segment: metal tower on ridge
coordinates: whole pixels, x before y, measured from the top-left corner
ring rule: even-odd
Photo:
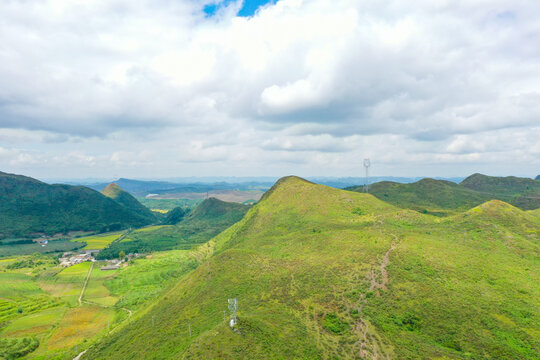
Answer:
[[[228,306],[230,313],[230,320],[229,324],[231,328],[234,328],[237,322],[237,312],[238,302],[236,298],[232,298],[234,299],[228,299]]]
[[[364,159],[363,163],[365,170],[365,181],[364,190],[366,193],[369,192],[369,168],[371,164],[370,165],[370,160],[371,159],[367,158],[365,159]]]

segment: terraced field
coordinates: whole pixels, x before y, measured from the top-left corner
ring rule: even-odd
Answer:
[[[2,350],[8,351],[12,354],[29,352],[27,357],[34,359],[51,359],[65,356],[69,359],[89,339],[102,336],[122,326],[130,316],[132,312],[142,308],[148,301],[158,296],[176,279],[196,267],[197,261],[185,251],[170,251],[154,254],[145,259],[138,259],[131,262],[130,266],[115,270],[102,271],[101,267],[107,263],[98,261],[92,267],[90,262],[85,262],[66,268],[61,268],[50,258],[46,261],[37,261],[35,257],[8,258],[0,262],[0,335]],[[92,270],[80,306],[78,300],[90,268]],[[9,264],[20,264],[21,268],[11,269]],[[0,359],[4,357],[0,350]],[[39,263],[38,267],[30,266]]]

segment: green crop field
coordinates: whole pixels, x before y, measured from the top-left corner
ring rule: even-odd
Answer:
[[[137,309],[148,300],[154,298],[170,285],[172,281],[181,277],[198,266],[198,263],[189,251],[175,250],[155,253],[145,259],[136,259],[130,266],[120,269],[115,277],[106,281],[105,284],[113,296],[121,297],[119,305],[133,309]]]
[[[156,225],[154,226],[150,226],[135,230],[134,232],[137,233],[144,232],[153,231],[169,226],[167,225]]]
[[[131,261],[129,266],[114,271],[101,271],[104,262],[85,262],[66,268],[59,267],[55,259],[42,254],[8,259],[0,263],[0,338],[7,341],[5,345],[10,354],[25,352],[27,357],[34,359],[49,359],[66,356],[93,338],[107,335],[108,330],[115,330],[129,319],[129,311],[136,312],[162,293],[171,283],[196,267],[198,263],[188,252],[179,250],[152,254],[147,257]],[[92,270],[80,305],[78,300],[90,269]]]
[[[113,242],[121,237],[123,233],[121,232],[113,232],[115,233],[104,234],[106,235],[93,236],[78,238],[71,240],[81,243],[85,243],[86,245],[82,250],[100,250],[105,248],[109,246]]]
[[[71,240],[67,239],[60,239],[56,240],[51,240],[45,247],[36,242],[25,244],[14,244],[6,245],[0,244],[0,258],[5,257],[10,257],[22,255],[29,255],[35,253],[56,253],[76,250],[81,248],[85,245],[77,241],[78,239]]]

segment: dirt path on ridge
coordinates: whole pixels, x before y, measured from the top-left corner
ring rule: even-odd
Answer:
[[[374,270],[372,270],[370,278],[370,292],[376,289],[381,290],[386,290],[386,285],[388,281],[388,273],[386,269],[389,263],[389,256],[391,251],[395,249],[396,245],[394,242],[391,245],[391,246],[384,256],[379,268],[381,280],[378,283],[377,277]]]
[[[359,336],[359,340],[355,343],[359,356],[363,359],[384,360],[388,360],[392,357],[385,349],[382,340],[377,334],[369,331],[369,323],[360,317],[354,326],[355,331]],[[376,295],[380,297],[380,291],[387,290],[386,286],[389,281],[387,267],[390,261],[390,253],[397,247],[398,241],[398,237],[393,234],[393,239],[389,248],[384,255],[380,265],[376,266],[369,271],[367,275],[370,285],[369,291],[372,292],[376,290]],[[367,303],[368,299],[364,293],[356,307],[359,315],[362,311],[363,306]]]

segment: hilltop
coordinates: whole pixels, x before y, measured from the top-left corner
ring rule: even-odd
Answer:
[[[429,358],[452,359],[500,358],[513,359],[536,359],[539,343],[540,319],[535,302],[540,296],[535,280],[540,275],[538,267],[540,218],[533,212],[526,212],[501,202],[489,202],[470,212],[441,219],[392,206],[370,195],[316,185],[294,176],[281,180],[237,223],[200,248],[198,257],[202,264],[127,326],[91,346],[81,359],[177,358],[182,359],[278,359],[289,358],[322,359],[336,358],[397,359]],[[238,323],[235,332],[230,329],[224,316],[229,298],[238,298]]]
[[[478,174],[474,174],[465,179],[459,184],[448,181],[431,179],[427,178],[410,184],[404,184],[392,182],[380,182],[370,185],[370,193],[380,199],[397,206],[435,215],[447,215],[472,208],[484,202],[495,199],[504,201],[525,210],[540,208],[540,182],[528,178],[508,177],[494,177]],[[363,192],[363,185],[345,188],[352,191]]]
[[[52,235],[58,233],[66,233],[70,231],[103,231],[114,230],[134,226],[142,226],[149,223],[148,219],[138,215],[129,209],[96,191],[82,186],[76,186],[56,184],[50,185],[29,177],[0,172],[0,238],[19,237],[35,237],[40,234]]]
[[[139,202],[138,200],[115,183],[110,183],[106,188],[101,191],[102,194],[112,199],[119,204],[128,209],[134,212],[138,215],[148,220],[148,222],[152,222],[156,220],[156,216],[146,207]]]
[[[214,198],[210,198],[203,201],[192,211],[186,214],[184,210],[180,208],[173,210],[171,215],[165,220],[164,225],[136,230],[129,234],[127,241],[115,242],[108,248],[103,250],[97,257],[101,258],[115,258],[121,250],[126,253],[147,253],[152,251],[176,249],[189,249],[199,244],[206,242],[224,230],[242,219],[250,207],[242,204],[225,202]]]

